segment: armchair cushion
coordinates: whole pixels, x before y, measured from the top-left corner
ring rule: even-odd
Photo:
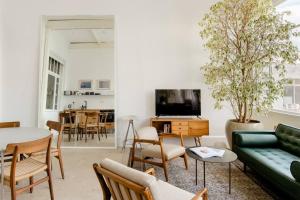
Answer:
[[[171,144],[162,144],[164,155],[166,160],[169,160],[175,157],[185,154],[185,148],[179,145]],[[142,151],[142,156],[145,157],[161,158],[161,150],[160,145],[156,145],[148,144],[146,145],[144,145]]]
[[[157,132],[156,128],[152,127],[144,127],[137,131],[137,133],[138,139],[142,139],[151,140],[159,141],[158,133]]]
[[[156,181],[155,177],[137,170],[130,168],[122,164],[112,160],[105,158],[100,164],[102,167],[112,172],[121,176],[126,179],[128,179],[141,185],[146,187],[151,185],[152,183],[152,182]]]
[[[162,200],[170,199],[175,200],[190,200],[196,195],[194,194],[189,192],[181,189],[163,181],[159,180],[158,179],[157,183],[159,190],[159,199]],[[201,198],[199,198],[199,200],[203,199]]]

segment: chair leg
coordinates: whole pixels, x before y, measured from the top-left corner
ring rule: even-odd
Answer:
[[[133,143],[133,147],[130,149],[131,153],[131,169],[133,167],[135,154],[135,143]]]
[[[87,142],[87,130],[85,128],[85,142]]]
[[[49,180],[48,181],[50,193],[51,200],[54,200],[54,195],[53,191],[52,178],[51,171],[48,167],[47,172],[47,173]]]
[[[32,175],[29,179],[30,185],[32,185],[34,180]],[[30,193],[33,193],[33,187],[30,188]]]
[[[100,131],[98,127],[97,132],[98,139],[100,142]]]
[[[165,177],[167,183],[168,181],[168,176],[167,167],[167,163],[164,159],[163,162],[163,166]]]
[[[188,166],[187,155],[185,153],[183,156],[186,170],[188,170]]]
[[[62,155],[60,151],[59,152],[57,157],[56,157],[59,161],[60,168],[61,172],[62,179],[64,179],[64,173],[63,164]]]
[[[11,181],[10,183],[11,193],[11,200],[16,200],[16,183],[15,183]]]
[[[107,140],[107,131],[106,127],[104,127],[104,132]]]

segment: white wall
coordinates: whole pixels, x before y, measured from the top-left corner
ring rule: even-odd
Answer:
[[[114,90],[114,48],[78,48],[74,49],[69,49],[69,60],[68,65],[65,72],[66,76],[64,90],[78,91],[79,84],[79,80],[93,80],[95,85],[96,81],[100,79],[111,80],[111,89]],[[75,103],[75,107],[78,108],[82,105],[84,100],[86,100],[88,104],[88,108],[114,109],[114,96],[63,96],[62,98],[61,105],[62,109],[67,108],[67,104],[72,104],[73,100]],[[95,86],[94,87],[93,91],[100,92],[96,90]]]
[[[2,118],[2,103],[3,95],[3,91],[2,86],[3,88],[3,83],[2,78],[4,74],[2,70],[3,66],[3,55],[2,57],[3,51],[3,21],[4,17],[3,12],[3,3],[4,2],[0,1],[0,121]]]
[[[149,117],[154,116],[154,89],[159,88],[202,88],[202,115],[210,120],[210,131],[212,135],[224,135],[224,126],[227,119],[232,117],[230,110],[226,109],[219,111],[214,110],[213,101],[207,87],[203,82],[199,68],[208,60],[207,52],[203,49],[201,40],[199,36],[199,28],[197,24],[209,7],[215,0],[200,1],[196,0],[131,0],[130,2],[121,0],[88,0],[84,1],[78,0],[71,1],[63,0],[31,0],[27,1],[9,0],[4,0],[4,7],[5,21],[3,30],[5,39],[3,46],[5,50],[3,60],[5,66],[4,73],[3,110],[3,120],[20,119],[24,125],[33,126],[37,124],[38,70],[40,35],[40,24],[42,15],[107,15],[112,14],[116,16],[116,21],[117,75],[117,101],[118,117],[134,114],[139,116],[139,124],[147,124]],[[117,133],[120,141],[126,131],[127,124],[119,119]]]
[[[68,65],[69,55],[69,51],[68,53],[69,48],[69,44],[64,38],[64,37],[57,32],[53,31],[49,32],[48,42],[48,46],[47,50],[46,55],[48,58],[50,56],[64,64],[64,66],[66,69]],[[46,124],[47,119],[48,120],[57,120],[59,111],[50,111],[45,109],[45,105],[43,105],[44,111],[41,119],[40,120],[40,124]],[[47,80],[46,80],[48,76],[47,74],[44,74],[45,84],[47,84]],[[44,99],[43,103],[45,103],[46,97],[45,95]],[[62,77],[63,81],[64,77]],[[64,72],[62,75],[65,74]]]

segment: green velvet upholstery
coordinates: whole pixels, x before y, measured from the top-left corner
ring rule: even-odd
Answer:
[[[241,147],[276,147],[278,144],[278,140],[275,134],[271,134],[261,133],[259,136],[259,142],[257,139],[257,134],[250,133],[246,134],[238,134],[236,138],[236,144],[237,144]]]
[[[294,161],[291,163],[290,170],[291,172],[296,181],[300,183],[300,161]]]
[[[279,142],[280,148],[285,150],[293,154],[300,156],[300,130],[296,128],[281,124],[280,123],[277,127],[275,132]]]
[[[299,141],[300,137],[300,129],[281,124],[279,124],[275,132],[266,132],[260,131],[256,132],[238,131],[233,132],[233,151],[236,152],[240,160],[246,165],[266,179],[278,189],[285,194],[287,199],[300,199],[300,181],[299,183],[300,175],[300,145]]]

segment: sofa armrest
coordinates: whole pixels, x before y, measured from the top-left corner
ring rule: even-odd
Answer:
[[[278,142],[278,140],[275,134],[275,132],[267,131],[237,131],[233,132],[233,141],[232,141],[234,149],[236,147],[273,147],[277,146]]]
[[[291,163],[290,170],[292,175],[298,183],[299,181],[300,183],[300,160],[296,161],[294,161]]]

